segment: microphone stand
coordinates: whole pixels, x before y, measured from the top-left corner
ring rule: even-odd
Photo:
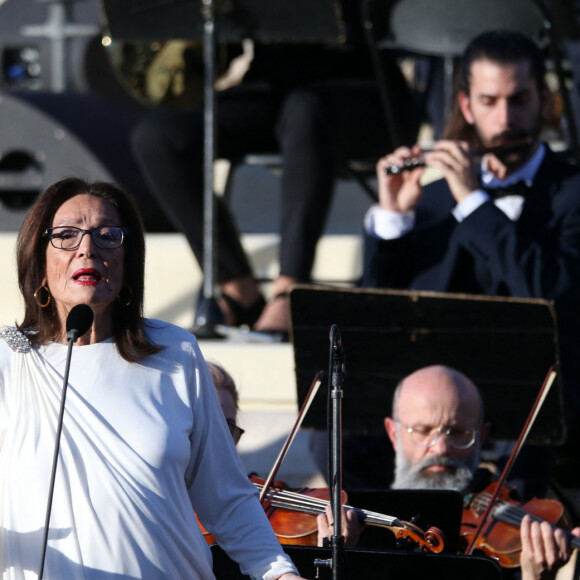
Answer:
[[[203,226],[203,279],[202,298],[196,309],[194,333],[201,338],[212,338],[221,337],[216,330],[216,325],[221,321],[222,315],[215,296],[216,264],[216,238],[215,231],[216,227],[214,189],[214,164],[216,148],[215,141],[216,108],[217,108],[214,83],[215,79],[215,13],[213,0],[202,0],[201,10],[204,24],[203,45],[204,77],[204,160],[203,173],[204,177],[203,190],[204,207]]]
[[[344,360],[341,335],[337,325],[333,324],[330,331],[330,365],[329,411],[331,415],[330,431],[329,477],[331,506],[333,514],[333,532],[331,536],[332,560],[315,560],[315,566],[331,567],[333,580],[341,580],[346,577],[344,571],[344,537],[341,533],[342,525],[342,467],[341,463],[342,455],[342,403],[344,379]]]
[[[38,580],[42,580],[43,576],[49,529],[56,475],[60,445],[61,432],[62,432],[66,395],[68,387],[68,379],[70,368],[73,345],[81,334],[77,329],[73,328],[67,332],[67,339],[68,345],[62,391],[61,402],[57,425],[56,437],[52,465],[46,514],[45,520]]]

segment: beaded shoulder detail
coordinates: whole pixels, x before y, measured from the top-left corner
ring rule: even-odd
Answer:
[[[0,337],[3,338],[13,351],[21,353],[28,353],[32,347],[30,340],[26,336],[26,335],[14,327],[5,327],[0,330]]]

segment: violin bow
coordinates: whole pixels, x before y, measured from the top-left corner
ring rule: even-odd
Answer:
[[[315,376],[299,412],[297,419],[278,456],[270,473],[264,483],[259,498],[260,502],[263,503],[282,462],[289,448],[292,443],[299,428],[321,384],[324,376],[324,371],[318,371]]]
[[[493,509],[498,495],[516,458],[519,453],[548,394],[555,380],[557,372],[553,364],[549,370],[546,376],[522,430],[497,483],[496,489],[492,495],[472,538],[465,551],[465,555],[471,555],[477,540]]]

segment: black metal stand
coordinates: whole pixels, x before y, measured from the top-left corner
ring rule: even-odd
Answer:
[[[68,343],[67,350],[60,408],[57,424],[57,428],[49,487],[49,492],[43,532],[42,546],[38,576],[39,580],[42,580],[44,571],[48,538],[49,533],[56,474],[58,463],[61,436],[63,424],[66,396],[68,388],[68,379],[73,345],[76,339],[74,336],[66,339]]]
[[[341,534],[342,524],[342,404],[344,378],[344,356],[341,336],[337,324],[332,324],[330,331],[329,378],[329,421],[330,425],[329,434],[329,474],[331,507],[333,515],[333,533],[330,539],[330,545],[332,549],[332,558],[314,562],[316,566],[331,568],[333,580],[342,580],[345,576],[344,554],[345,544],[345,537]]]
[[[345,577],[344,572],[344,537],[341,533],[342,525],[342,502],[341,498],[342,488],[342,467],[341,463],[342,457],[342,403],[344,380],[344,361],[341,335],[336,325],[332,325],[330,333],[331,353],[331,381],[332,435],[331,464],[332,475],[331,484],[334,533],[331,537],[332,555],[332,580],[340,580]]]
[[[91,326],[93,322],[94,316],[92,309],[86,304],[78,304],[72,309],[67,318],[66,324],[67,334],[67,352],[63,380],[60,409],[57,421],[57,425],[50,480],[41,551],[38,579],[42,580],[44,571],[53,500],[58,463],[62,430],[63,428],[66,397],[68,389],[68,380],[71,362],[73,345]]]
[[[213,0],[202,0],[202,14],[204,27],[203,38],[204,70],[205,74],[204,83],[204,196],[204,230],[203,269],[204,275],[202,292],[197,308],[193,331],[200,338],[216,338],[220,337],[216,330],[216,325],[223,322],[223,317],[215,296],[216,276],[216,254],[215,247],[216,243],[215,224],[214,165],[216,146],[215,129],[216,109],[217,105],[215,95],[215,17]]]

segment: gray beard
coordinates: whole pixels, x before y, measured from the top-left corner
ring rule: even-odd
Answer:
[[[396,489],[436,489],[455,490],[460,492],[465,491],[473,477],[479,463],[479,446],[477,441],[471,461],[465,463],[447,456],[436,456],[428,457],[413,465],[408,461],[403,452],[396,453],[395,462],[395,478],[391,488]],[[423,470],[428,467],[437,464],[455,468],[454,470],[437,473]],[[402,448],[399,441],[398,449]]]

